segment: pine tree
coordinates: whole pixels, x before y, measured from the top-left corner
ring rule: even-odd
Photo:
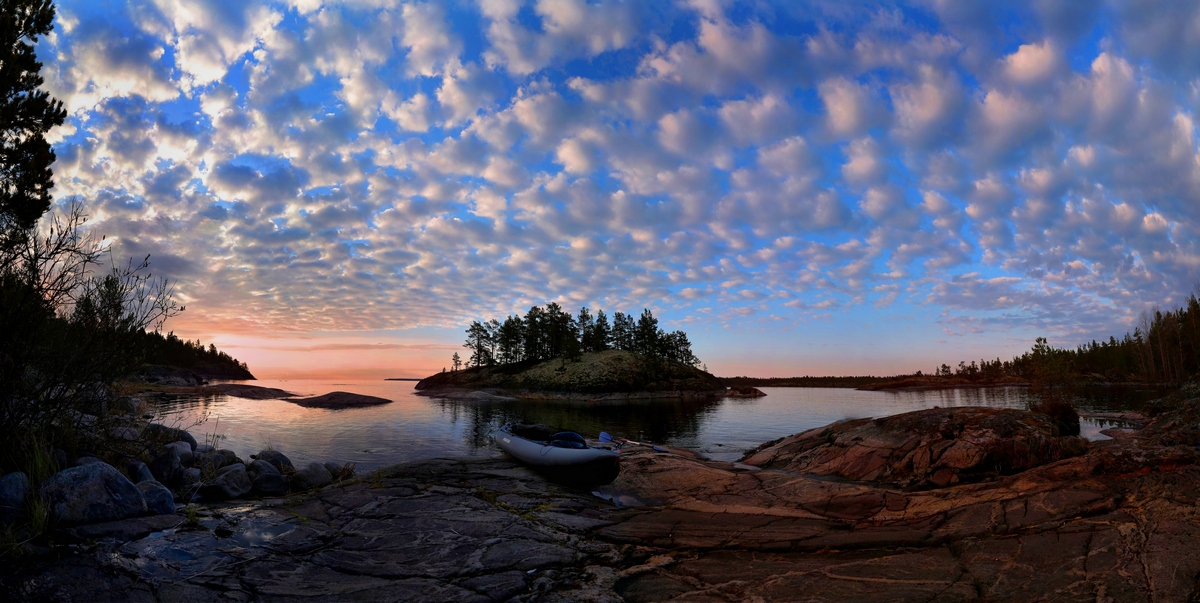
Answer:
[[[52,30],[55,11],[52,0],[0,0],[0,248],[7,248],[18,243],[25,233],[49,208],[53,184],[51,167],[56,155],[44,136],[50,129],[63,123],[66,113],[61,102],[50,97],[49,93],[39,89],[44,80],[39,73],[42,64],[37,60],[34,46],[39,36],[47,34]]]

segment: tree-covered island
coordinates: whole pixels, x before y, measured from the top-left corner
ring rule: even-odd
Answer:
[[[473,321],[466,330],[467,338],[463,345],[469,352],[465,369],[459,369],[463,362],[457,352],[452,359],[453,370],[431,376],[419,382],[415,389],[424,393],[444,393],[450,391],[481,390],[527,396],[569,396],[574,394],[627,396],[631,395],[680,397],[722,394],[725,389],[718,379],[700,367],[701,361],[694,355],[688,335],[680,330],[665,332],[650,309],[644,309],[637,318],[619,311],[613,313],[611,321],[603,310],[593,311],[585,306],[574,316],[552,301],[542,307],[533,305],[525,315],[509,315],[503,320]]]

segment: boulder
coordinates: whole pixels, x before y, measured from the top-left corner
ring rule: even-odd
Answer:
[[[139,461],[133,461],[127,465],[126,473],[134,483],[138,483],[155,480],[154,475],[146,464]]]
[[[217,449],[214,454],[224,457],[224,465],[245,464],[237,455],[234,451],[226,449]]]
[[[109,436],[113,439],[127,441],[135,441],[139,439],[140,435],[139,431],[135,428],[131,427],[113,427],[108,430]]]
[[[262,460],[253,460],[246,469],[252,480],[256,479],[258,476],[266,474],[280,474],[280,472],[274,465]]]
[[[291,476],[291,484],[294,490],[306,490],[321,487],[332,483],[333,479],[329,471],[320,463],[313,462],[303,469]]]
[[[329,472],[334,479],[338,479],[339,474],[342,472],[344,465],[332,462],[325,462],[323,465]]]
[[[287,494],[288,486],[287,480],[281,473],[275,472],[273,473],[264,473],[260,474],[252,480],[253,491],[260,496],[283,496]]]
[[[153,515],[162,515],[175,513],[175,508],[174,497],[170,490],[160,483],[155,481],[144,481],[137,484],[137,487],[141,493],[146,503],[147,513]]]
[[[243,464],[238,464],[228,468],[210,483],[205,484],[200,487],[199,493],[206,500],[218,501],[239,498],[251,492],[252,484]]]
[[[21,472],[15,472],[6,475],[0,479],[0,523],[8,524],[15,523],[23,516],[24,503],[30,489],[30,483],[25,473]]]
[[[1054,425],[1046,415],[1019,410],[975,407],[960,407],[917,411],[878,419],[863,419],[842,421],[763,445],[742,459],[745,464],[803,474],[827,476],[913,488],[939,487],[1022,471],[1071,456],[1071,451],[1078,449],[1076,438],[1060,438]]]
[[[296,471],[290,459],[280,452],[272,450],[265,450],[251,457],[272,464],[280,473]]]
[[[194,466],[203,470],[210,470],[215,471],[226,465],[225,456],[216,454],[214,450],[206,452],[200,452],[196,453],[193,463]]]
[[[136,416],[141,414],[144,406],[143,402],[140,398],[124,396],[118,398],[109,404],[109,408],[111,412],[122,415]]]
[[[188,468],[183,471],[181,476],[180,485],[182,491],[187,491],[201,482],[203,476],[199,468]]]
[[[112,521],[142,515],[146,508],[146,503],[138,487],[114,467],[105,463],[92,463],[57,472],[41,483],[37,491],[48,504],[52,516],[65,525],[73,525]]]
[[[204,453],[210,453],[215,451],[215,447],[209,444],[199,444],[194,447],[193,452],[197,454]]]
[[[190,467],[194,461],[194,456],[192,448],[188,442],[180,440],[178,441],[166,444],[165,448],[173,448],[180,457],[181,466]]]
[[[99,463],[103,463],[104,461],[97,457],[90,455],[85,455],[78,458],[72,463],[72,467],[76,467],[88,464]]]
[[[160,454],[153,459],[149,465],[149,469],[156,480],[165,484],[176,484],[181,475],[183,468],[179,456],[175,450],[171,448],[165,448]]]
[[[194,452],[197,446],[197,442],[193,436],[185,430],[177,428],[165,426],[160,424],[151,423],[143,429],[141,435],[143,439],[154,442],[160,442],[164,444],[179,441],[186,441]]]
[[[231,471],[237,470],[246,471],[246,466],[241,463],[233,463],[235,464],[226,465],[217,470],[217,476],[220,476]]]

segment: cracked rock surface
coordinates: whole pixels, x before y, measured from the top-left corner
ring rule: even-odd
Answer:
[[[836,601],[1184,601],[1200,599],[1200,511],[1199,401],[1154,418],[1127,437],[1095,444],[1084,453],[1022,471],[944,487],[901,488],[893,481],[857,481],[703,460],[685,451],[658,452],[644,446],[626,450],[621,477],[596,495],[553,484],[506,459],[439,460],[401,466],[295,498],[206,507],[197,526],[188,526],[181,515],[76,528],[59,536],[77,542],[0,569],[0,599],[40,601]]]

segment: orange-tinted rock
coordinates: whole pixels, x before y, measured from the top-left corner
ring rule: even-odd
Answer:
[[[1042,415],[1019,410],[969,407],[917,411],[885,418],[844,421],[779,440],[752,451],[742,460],[745,464],[803,474],[840,477],[849,480],[875,482],[910,488],[939,487],[1017,472],[1069,457],[1051,421]]]

